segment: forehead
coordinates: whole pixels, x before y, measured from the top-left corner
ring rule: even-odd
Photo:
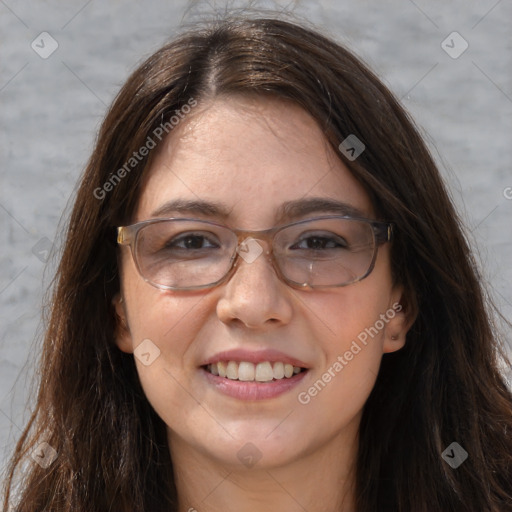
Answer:
[[[193,217],[209,216],[235,226],[248,229],[263,229],[273,226],[284,212],[283,203],[323,198],[345,203],[364,216],[372,217],[373,211],[369,196],[338,157],[313,118],[305,111],[293,103],[273,98],[220,97],[202,106],[171,131],[152,160],[141,194],[134,222],[157,216],[174,216],[164,205],[214,203],[218,208],[195,209]]]

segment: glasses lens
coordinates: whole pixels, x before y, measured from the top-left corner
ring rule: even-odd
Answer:
[[[370,223],[354,219],[330,218],[324,218],[296,224],[288,227],[277,233],[274,243],[274,251],[284,276],[290,281],[300,284],[306,283],[315,286],[333,286],[347,284],[357,281],[365,277],[370,270],[374,260],[375,248],[374,232]]]
[[[215,282],[222,278],[228,271],[237,241],[236,236],[228,229],[205,222],[184,220],[170,220],[147,224],[138,233],[136,244],[137,263],[141,274],[147,281],[166,287],[174,288],[184,288],[204,286]]]

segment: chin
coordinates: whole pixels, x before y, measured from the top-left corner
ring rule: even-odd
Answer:
[[[298,430],[282,432],[278,435],[276,431],[268,435],[279,423],[275,421],[272,428],[255,429],[253,425],[245,430],[240,428],[235,439],[225,435],[224,439],[212,440],[208,446],[203,445],[201,449],[208,453],[211,458],[226,466],[230,466],[231,470],[258,469],[272,469],[286,465],[301,457],[306,449],[304,436]]]

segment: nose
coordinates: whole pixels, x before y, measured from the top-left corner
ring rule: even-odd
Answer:
[[[249,328],[256,329],[289,323],[293,313],[291,300],[290,287],[280,280],[273,267],[266,242],[253,240],[242,243],[239,247],[235,270],[229,279],[222,287],[222,295],[217,304],[217,314],[220,320],[225,323],[239,323]]]

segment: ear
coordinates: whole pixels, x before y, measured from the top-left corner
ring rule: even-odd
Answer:
[[[114,307],[116,319],[115,334],[115,342],[120,350],[126,353],[133,353],[134,349],[131,335],[128,324],[125,303],[120,292],[113,297],[112,303]]]
[[[402,286],[398,286],[394,288],[386,315],[388,319],[386,326],[384,335],[383,350],[384,353],[394,352],[404,347],[406,342],[406,335],[416,319],[417,314],[416,310],[410,302],[404,297],[404,291]]]

